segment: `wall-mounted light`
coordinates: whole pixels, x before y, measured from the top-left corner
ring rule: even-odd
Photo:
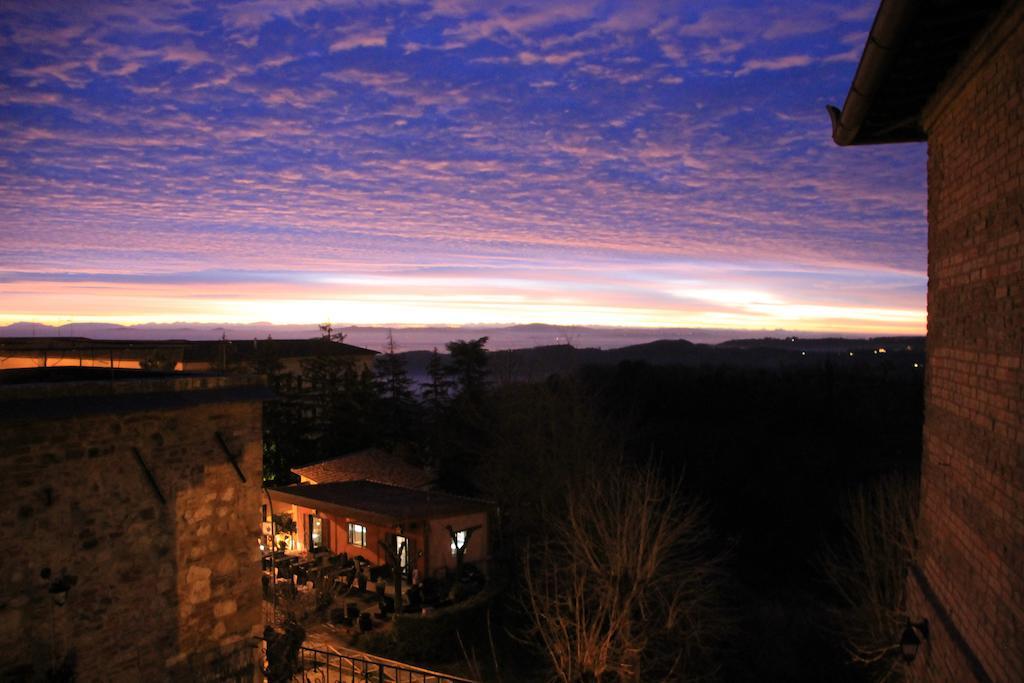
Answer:
[[[912,662],[915,658],[922,642],[928,640],[929,634],[929,625],[927,619],[917,622],[912,622],[908,619],[899,642],[901,652],[904,659],[907,663]]]

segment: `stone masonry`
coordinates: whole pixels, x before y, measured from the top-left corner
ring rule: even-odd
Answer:
[[[910,618],[928,618],[931,634],[911,668],[915,678],[937,681],[1024,681],[1024,401],[1024,127],[1022,121],[1024,78],[1024,4],[1010,3],[994,24],[981,34],[929,101],[922,118],[928,138],[929,285],[928,300],[929,322],[919,567],[910,583]]]
[[[3,530],[0,577],[0,680],[43,680],[47,669],[73,652],[77,681],[225,680],[209,674],[212,661],[250,678],[254,675],[252,637],[260,632],[260,577],[257,544],[261,487],[261,402],[267,392],[260,379],[232,377],[184,377],[170,378],[44,383],[0,386],[0,526]],[[64,572],[77,578],[61,607],[48,589]],[[219,431],[246,481],[243,482],[217,437]]]

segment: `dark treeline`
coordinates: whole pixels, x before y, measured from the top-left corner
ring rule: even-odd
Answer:
[[[381,448],[403,456],[415,464],[433,468],[447,488],[459,492],[473,492],[472,475],[481,444],[485,443],[491,407],[486,346],[487,338],[448,342],[445,355],[435,349],[428,364],[427,378],[419,383],[410,378],[403,355],[397,354],[390,340],[387,352],[378,356],[371,368],[360,365],[349,355],[335,352],[344,337],[325,326],[321,352],[303,362],[300,374],[286,373],[276,355],[272,340],[265,341],[256,370],[267,375],[269,386],[279,397],[266,405],[264,413],[264,478],[279,484],[293,480],[290,468],[371,447]]]
[[[653,459],[667,478],[681,478],[687,491],[707,502],[709,521],[728,554],[736,630],[731,642],[736,654],[723,660],[727,680],[857,680],[862,672],[850,667],[830,619],[831,589],[821,571],[821,556],[828,546],[843,542],[842,504],[851,493],[896,472],[915,473],[920,460],[923,411],[922,373],[882,365],[838,366],[826,358],[816,367],[779,368],[773,371],[724,367],[684,368],[625,363],[613,368],[587,368],[580,372],[585,394],[595,400],[599,412],[624,438],[628,455],[638,460]]]
[[[909,362],[850,363],[843,357],[823,354],[800,363],[741,367],[718,364],[688,366],[627,361],[604,365],[584,365],[531,382],[502,378],[502,357],[487,354],[485,338],[448,344],[448,354],[432,353],[425,366],[425,380],[411,381],[401,354],[383,353],[369,372],[329,357],[308,363],[302,391],[271,371],[271,382],[284,398],[266,409],[268,475],[295,465],[372,446],[389,449],[438,472],[440,485],[454,492],[490,497],[502,507],[501,552],[514,575],[523,552],[543,539],[580,481],[633,469],[653,468],[660,478],[701,504],[707,556],[720,558],[713,650],[695,670],[721,680],[861,680],[864,672],[850,665],[834,617],[835,596],[821,569],[822,552],[831,544],[843,542],[841,503],[849,493],[892,472],[916,470],[919,461],[923,403],[922,373]],[[518,624],[514,610],[506,614],[506,626]]]

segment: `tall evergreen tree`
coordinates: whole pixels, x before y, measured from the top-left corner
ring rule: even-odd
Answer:
[[[446,374],[450,377],[457,389],[456,398],[474,401],[480,399],[488,383],[488,353],[485,347],[489,338],[485,336],[474,340],[461,340],[449,342],[446,346],[450,356],[450,363],[446,370]]]
[[[303,381],[309,385],[302,392],[304,411],[308,417],[309,436],[315,445],[314,452],[307,455],[304,460],[329,458],[372,445],[376,439],[376,423],[374,413],[377,407],[377,393],[371,370],[356,365],[352,356],[342,348],[343,334],[334,330],[329,322],[320,326],[322,334],[314,355],[303,363]]]
[[[446,404],[438,425],[435,460],[440,480],[444,486],[457,493],[475,493],[474,479],[481,453],[489,437],[491,418],[487,391],[489,384],[487,351],[485,347],[488,336],[473,340],[459,340],[448,343],[449,361],[442,369],[452,393]]]
[[[429,381],[421,385],[423,399],[431,415],[435,417],[442,413],[448,402],[451,385],[444,363],[436,347],[434,347],[427,369]]]
[[[381,435],[387,446],[394,448],[402,442],[412,441],[416,431],[415,419],[417,406],[404,359],[398,355],[392,332],[388,332],[386,351],[376,359],[375,370],[375,381],[380,401]]]
[[[291,479],[291,467],[295,464],[294,459],[301,451],[301,429],[291,387],[279,358],[277,346],[269,335],[267,339],[258,343],[254,366],[255,372],[267,377],[268,388],[276,394],[278,399],[264,403],[263,416],[263,477],[266,482],[285,483]]]

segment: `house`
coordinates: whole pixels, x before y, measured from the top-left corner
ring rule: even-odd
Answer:
[[[224,340],[188,342],[185,350],[182,370],[204,372],[221,370],[225,368],[257,372],[261,360],[272,359],[278,363],[278,372],[296,377],[301,376],[306,362],[315,357],[332,357],[346,359],[358,371],[371,369],[377,352],[372,350],[336,341],[329,341],[323,338],[305,339]]]
[[[387,546],[398,552],[405,546],[400,562],[407,575],[416,569],[422,577],[438,577],[457,568],[457,548],[463,550],[463,561],[483,565],[488,561],[490,552],[490,519],[496,507],[490,502],[433,491],[429,491],[364,480],[348,480],[325,483],[305,483],[268,490],[273,515],[287,514],[294,522],[296,532],[277,536],[276,542],[284,541],[286,549],[304,553],[321,547],[335,554],[345,553],[350,557],[361,556],[371,564],[380,565],[388,563]]]
[[[0,524],[5,530],[0,565],[0,680],[73,680],[65,676],[49,677],[66,662],[78,681],[201,680],[253,680],[257,673],[253,638],[262,631],[260,576],[257,547],[262,461],[261,402],[270,397],[262,378],[240,375],[215,377],[78,367],[58,367],[0,371]]]
[[[910,2],[882,0],[843,109],[830,108],[834,139],[840,146],[919,141],[928,142],[928,323],[924,438],[917,556],[909,577],[907,615],[912,622],[927,620],[926,638],[909,668],[914,679],[938,681],[1024,681],[1024,366],[1024,46],[1024,3],[1000,0]]]
[[[316,484],[363,480],[369,480],[406,488],[428,490],[433,488],[435,477],[430,471],[410,464],[397,455],[374,448],[370,448],[327,460],[292,469],[300,478],[300,483]]]
[[[326,355],[348,359],[358,370],[371,369],[377,352],[357,346],[321,339],[212,340],[201,341],[179,340],[99,340],[80,337],[0,337],[0,370],[39,367],[101,367],[117,369],[136,369],[145,368],[191,372],[257,372],[262,360],[272,358],[277,361],[279,373],[299,377],[303,371],[303,363],[314,357]]]
[[[102,367],[110,369],[138,369],[153,364],[169,370],[183,370],[184,348],[190,342],[174,341],[98,340],[81,337],[9,337],[0,339],[0,370],[45,367]]]

